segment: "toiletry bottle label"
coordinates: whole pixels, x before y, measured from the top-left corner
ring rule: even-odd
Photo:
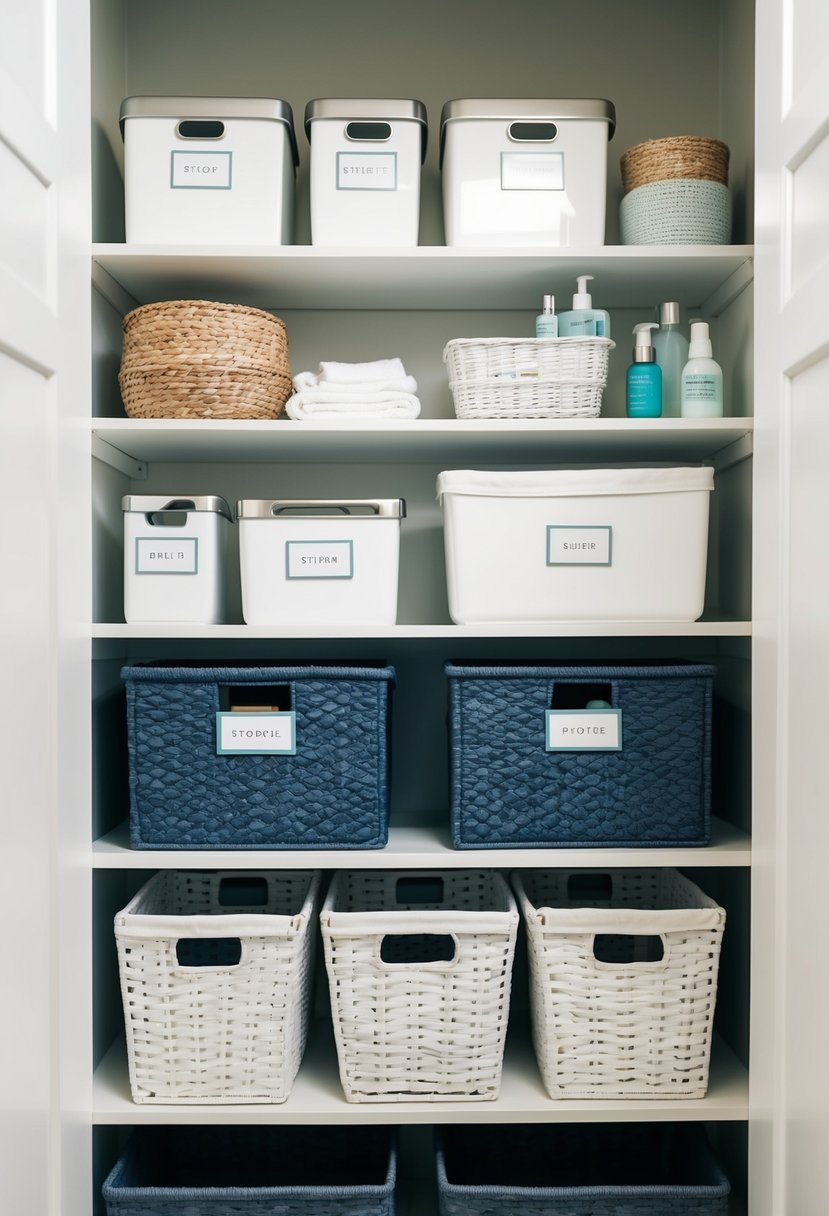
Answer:
[[[610,708],[599,710],[546,710],[546,752],[593,751],[622,751],[622,710]]]
[[[683,378],[684,395],[687,400],[717,403],[720,401],[721,387],[721,382],[720,378],[709,373],[689,373]]]
[[[194,575],[198,573],[198,537],[178,537],[168,540],[151,537],[137,537],[135,541],[135,566],[134,571],[136,575]]]
[[[386,191],[396,191],[398,187],[397,152],[336,152],[336,181],[338,190]]]
[[[249,755],[296,754],[296,716],[294,711],[254,712],[231,712],[216,712],[216,752],[220,755],[244,753]]]
[[[232,152],[228,151],[186,152],[180,151],[171,151],[171,174],[170,185],[172,189],[215,189],[228,190],[232,189]]]
[[[531,190],[560,191],[564,189],[564,153],[535,153],[501,152],[501,187],[502,191],[517,190]]]
[[[285,541],[285,575],[287,579],[351,579],[354,575],[353,541],[349,539],[343,540]]]
[[[547,525],[546,562],[548,566],[578,565],[605,566],[612,566],[612,526],[591,526]]]

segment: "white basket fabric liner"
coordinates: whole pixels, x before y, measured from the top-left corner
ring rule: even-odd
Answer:
[[[313,969],[314,931],[319,900],[320,875],[309,871],[245,872],[245,876],[265,879],[269,891],[265,911],[228,907],[218,901],[222,880],[238,877],[234,872],[165,872],[154,876],[114,918],[132,1094],[135,1103],[217,1104],[285,1101],[290,1093],[305,1047]],[[176,943],[183,938],[239,938],[242,956],[236,966],[184,967],[177,960]]]
[[[443,352],[457,416],[486,418],[555,417],[597,417],[600,413],[603,390],[606,384],[609,354],[616,344],[607,338],[491,338],[487,339],[453,339],[448,342]]]
[[[441,904],[399,904],[396,895],[397,880],[408,875],[397,872],[337,872],[320,915],[341,1083],[350,1102],[493,1100],[499,1091],[510,997],[511,975],[518,921],[517,907],[505,880],[496,872],[444,871],[438,876],[444,884]],[[389,934],[451,936],[456,950],[452,961],[387,963],[381,959],[382,941]]]
[[[446,493],[486,497],[531,498],[601,496],[712,491],[714,487],[714,471],[708,467],[689,466],[666,468],[619,468],[505,472],[469,470],[447,470],[438,475],[436,486],[439,501]]]
[[[707,1092],[720,949],[725,920],[725,911],[676,870],[612,870],[612,898],[607,906],[575,907],[567,896],[569,876],[590,871],[513,872],[512,880],[527,931],[534,1048],[545,1087],[552,1098],[583,1097],[609,1098],[642,1097],[700,1098]],[[614,963],[598,961],[593,954],[595,934],[661,936],[664,954],[659,962]]]

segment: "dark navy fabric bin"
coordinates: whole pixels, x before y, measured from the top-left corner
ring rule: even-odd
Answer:
[[[696,1124],[589,1124],[513,1126],[446,1126],[435,1134],[440,1216],[727,1216],[730,1185],[712,1152],[702,1127]]]
[[[394,1216],[394,1192],[396,1177],[396,1148],[390,1129],[337,1127],[316,1128],[261,1126],[191,1127],[173,1126],[136,1129],[102,1187],[107,1216],[244,1216]]]
[[[389,735],[394,669],[386,666],[160,664],[125,666],[121,673],[127,692],[131,846],[140,849],[372,849],[387,843],[389,804]],[[294,753],[219,752],[219,730],[277,725],[293,736]],[[254,713],[253,719],[228,711],[232,703]],[[259,716],[277,708],[283,718]]]
[[[702,846],[710,843],[712,666],[697,664],[621,664],[597,666],[567,664],[445,665],[449,688],[450,797],[453,844],[456,848],[648,846]],[[569,733],[595,731],[606,750],[581,748],[581,737],[568,750],[548,750],[548,730],[559,732],[552,742],[559,745],[564,724]],[[587,710],[590,701],[605,708]]]

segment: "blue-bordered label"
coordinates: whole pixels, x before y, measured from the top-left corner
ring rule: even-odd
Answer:
[[[550,709],[546,711],[546,751],[551,752],[594,751],[622,751],[622,709],[609,709],[559,710]]]
[[[380,152],[353,152],[349,151],[336,153],[336,189],[343,190],[396,191],[398,187],[397,153],[392,151]]]
[[[194,575],[198,573],[198,537],[177,537],[173,539],[161,539],[150,537],[135,537],[135,575]]]
[[[172,189],[211,189],[228,190],[232,189],[232,151],[206,151],[202,152],[188,151],[171,151],[171,172],[170,185]]]
[[[591,526],[548,525],[546,531],[546,565],[551,566],[575,565],[606,566],[612,565],[612,526]]]
[[[230,711],[216,713],[216,750],[218,755],[292,755],[296,754],[296,711],[280,711],[262,712]]]
[[[353,540],[349,539],[335,540],[285,541],[285,575],[287,579],[350,579],[354,577],[354,563]]]
[[[560,152],[501,152],[501,190],[506,191],[514,190],[547,191],[564,191],[564,155]]]

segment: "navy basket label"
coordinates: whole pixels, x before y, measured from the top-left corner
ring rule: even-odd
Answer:
[[[216,750],[219,755],[237,754],[258,755],[296,755],[296,711],[248,712],[216,712]]]
[[[622,709],[607,709],[557,710],[546,710],[546,752],[585,751],[622,751]]]
[[[548,525],[546,532],[546,564],[550,566],[573,565],[606,566],[612,565],[612,527],[596,525],[579,526],[563,525]]]
[[[349,539],[337,540],[285,541],[285,579],[351,579],[354,575],[353,541]]]
[[[140,575],[176,574],[185,575],[198,573],[198,537],[176,537],[175,539],[165,540],[151,537],[135,537],[135,574]]]

